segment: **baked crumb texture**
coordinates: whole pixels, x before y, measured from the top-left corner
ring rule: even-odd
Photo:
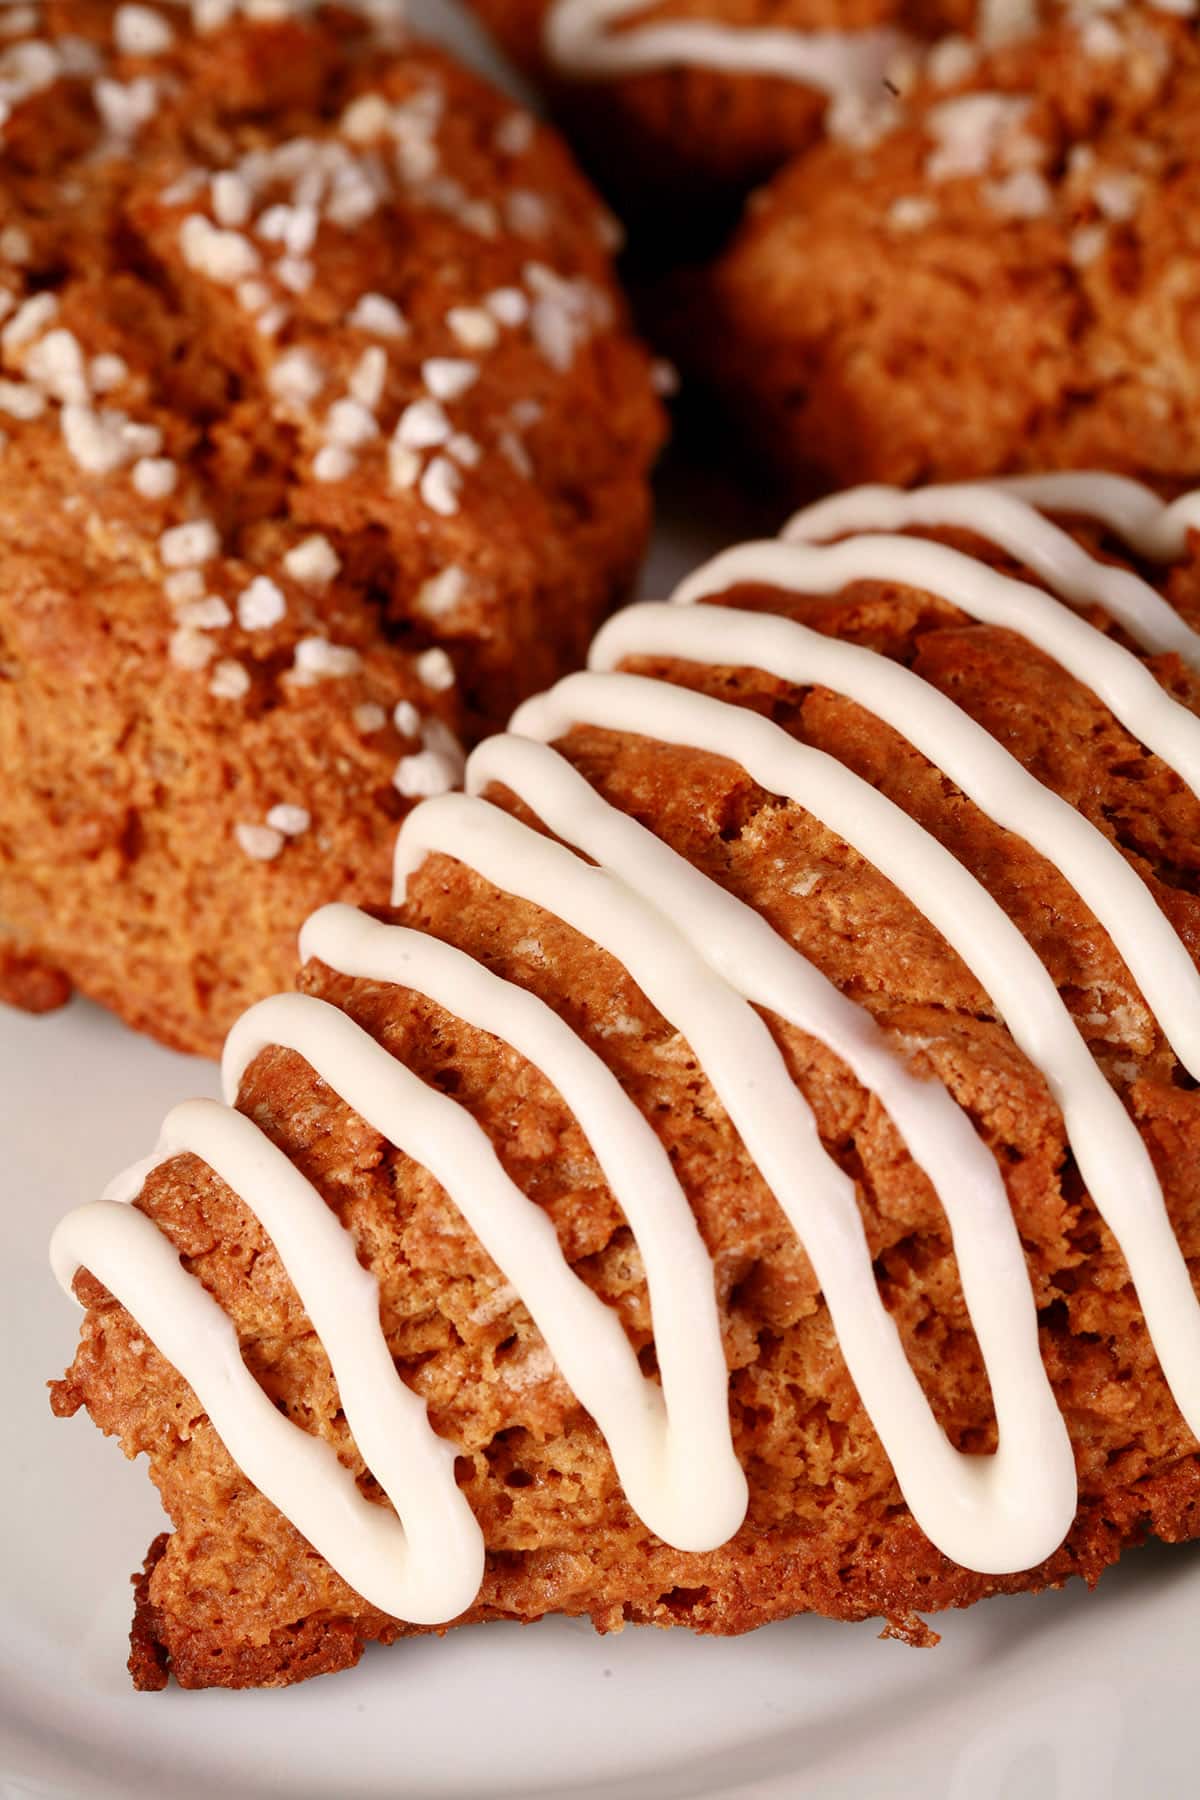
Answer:
[[[337,894],[382,898],[392,826],[412,801],[457,779],[461,746],[581,654],[595,623],[631,580],[648,526],[647,472],[662,433],[645,355],[630,337],[608,258],[612,224],[553,134],[437,50],[396,39],[358,12],[199,0],[191,7],[48,0],[4,7],[0,23],[0,729],[0,908],[3,994],[40,1006],[71,982],[170,1044],[211,1053],[246,1002],[292,979],[295,929],[313,904]]]
[[[1057,10],[1052,25],[985,54],[960,38],[938,47],[910,96],[864,122],[857,142],[828,139],[791,163],[753,199],[731,245],[676,318],[684,364],[719,387],[749,446],[765,454],[792,493],[870,480],[907,483],[1030,468],[1106,466],[1170,484],[1192,481],[1200,470],[1196,223],[1200,213],[1200,47],[1194,22],[1152,8]]]
[[[379,1283],[382,1325],[399,1373],[426,1402],[433,1427],[459,1447],[456,1478],[481,1524],[488,1554],[479,1600],[459,1622],[582,1614],[605,1632],[631,1621],[733,1634],[807,1610],[846,1620],[876,1618],[911,1643],[934,1641],[921,1616],[998,1593],[1095,1580],[1123,1549],[1152,1533],[1172,1542],[1200,1532],[1200,1455],[1166,1387],[1122,1254],[1087,1193],[1045,1079],[1013,1042],[996,1004],[928,920],[873,866],[809,814],[716,755],[594,726],[576,726],[557,746],[597,792],[751,907],[870,1015],[917,1072],[942,1080],[998,1163],[1027,1261],[1045,1367],[1075,1450],[1079,1511],[1063,1545],[1038,1567],[1005,1577],[974,1574],[935,1550],[913,1520],[850,1377],[811,1265],[693,1053],[616,960],[547,911],[503,892],[444,853],[424,861],[396,918],[455,946],[549,1005],[611,1069],[666,1148],[713,1260],[734,1443],[750,1485],[749,1513],[735,1537],[710,1555],[677,1552],[650,1533],[627,1504],[604,1441],[565,1383],[524,1306],[431,1175],[370,1128],[291,1049],[268,1048],[250,1065],[237,1103],[320,1191]],[[369,1640],[391,1641],[407,1628],[366,1605],[239,1472],[188,1385],[98,1282],[82,1271],[75,1288],[87,1311],[75,1363],[52,1391],[57,1414],[84,1408],[133,1457],[145,1453],[174,1530],[154,1545],[139,1585],[132,1669],[137,1686],[275,1685],[353,1664]],[[1184,1256],[1200,1256],[1200,1101],[1113,944],[1064,877],[1024,842],[995,825],[902,737],[850,700],[740,667],[709,668],[662,658],[637,668],[773,720],[797,740],[828,752],[920,823],[985,885],[1033,947],[1148,1149]],[[1200,815],[1195,797],[1089,690],[1027,641],[913,587],[865,580],[825,597],[738,586],[721,603],[781,614],[894,659],[943,692],[1118,847],[1193,955],[1200,953]],[[585,1139],[552,1083],[508,1046],[406,989],[308,963],[301,987],[335,1006],[480,1124],[509,1176],[545,1213],[574,1272],[617,1313],[646,1373],[655,1373],[654,1341],[639,1250]],[[767,1011],[763,1015],[831,1157],[853,1182],[880,1292],[935,1416],[958,1450],[988,1453],[997,1441],[992,1404],[941,1207],[888,1117],[831,1051]],[[159,1166],[137,1201],[235,1323],[245,1364],[284,1415],[332,1445],[366,1496],[379,1496],[350,1436],[324,1350],[255,1215],[190,1153]],[[1200,562],[1196,538],[1164,583],[1177,612],[1200,627]],[[1142,659],[1167,691],[1200,712],[1200,677],[1173,654]],[[1014,569],[1001,553],[957,539],[999,568]],[[488,797],[536,825],[509,792]]]

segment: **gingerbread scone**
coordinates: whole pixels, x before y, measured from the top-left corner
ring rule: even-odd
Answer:
[[[897,127],[860,147],[827,142],[796,161],[756,198],[741,229],[679,323],[692,368],[717,384],[751,446],[765,451],[793,493],[867,480],[909,483],[1047,466],[1104,466],[1175,485],[1200,474],[1200,357],[1193,324],[1200,293],[1194,222],[1200,210],[1200,44],[1193,24],[1149,7],[1068,13],[1055,27],[979,59],[961,43],[934,61]]]
[[[554,135],[439,50],[411,43],[351,10],[240,19],[230,4],[159,7],[54,0],[5,10],[0,58],[0,658],[0,925],[9,996],[36,1006],[61,998],[68,980],[171,1044],[211,1052],[247,1002],[290,981],[296,929],[314,905],[334,896],[384,899],[394,825],[413,799],[454,782],[466,742],[503,720],[517,699],[581,660],[591,631],[632,580],[649,522],[648,472],[663,431],[647,356],[630,335],[610,264],[611,223]]]
[[[635,223],[646,226],[641,247],[652,254],[662,236],[714,241],[749,188],[816,140],[827,117],[835,131],[853,134],[904,83],[921,48],[945,33],[973,27],[975,7],[966,0],[863,0],[665,0],[648,5],[639,0],[470,0],[506,50],[541,83],[586,163]]]
[[[473,753],[466,794],[430,799],[399,830],[393,915],[325,907],[305,925],[303,991],[262,1002],[230,1034],[224,1069],[229,1106],[192,1102],[169,1115],[157,1154],[63,1221],[51,1251],[59,1278],[88,1308],[76,1361],[52,1397],[145,1454],[175,1530],[153,1546],[139,1590],[131,1667],[138,1686],[281,1684],[354,1663],[366,1641],[469,1620],[570,1614],[732,1633],[808,1609],[929,1641],[922,1612],[1099,1573],[1148,1531],[1175,1540],[1200,1532],[1200,1319],[1187,1262],[1200,1254],[1200,572],[1197,498],[1169,509],[1136,485],[1099,476],[1068,484],[853,494],[796,521],[789,540],[741,546],[698,571],[669,604],[631,607],[602,630],[590,660]]]

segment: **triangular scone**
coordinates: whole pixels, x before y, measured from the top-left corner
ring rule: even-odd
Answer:
[[[169,1117],[160,1156],[60,1227],[54,1261],[88,1309],[76,1362],[53,1396],[148,1456],[175,1532],[154,1547],[134,1632],[138,1684],[276,1684],[353,1663],[366,1641],[452,1621],[565,1613],[734,1633],[808,1609],[927,1638],[919,1613],[1099,1572],[1139,1538],[1193,1536],[1200,1497],[1200,1320],[1185,1259],[1200,1254],[1200,829],[1200,586],[1187,536],[1188,500],[1168,509],[1135,485],[1086,476],[1014,490],[859,491],[809,511],[783,540],[727,552],[664,605],[619,614],[595,642],[591,673],[568,678],[474,755],[466,794],[426,802],[401,828],[397,910],[385,920],[328,907],[304,928],[302,993],[265,1002],[234,1028],[225,1067],[239,1112],[196,1102]]]

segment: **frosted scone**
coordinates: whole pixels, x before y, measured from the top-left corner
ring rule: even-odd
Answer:
[[[857,142],[887,118],[932,46],[945,59],[963,55],[964,34],[1004,37],[1041,11],[1038,4],[978,6],[967,0],[658,0],[469,0],[507,51],[543,85],[565,130],[625,213],[646,229],[639,245],[653,255],[663,239],[686,252],[715,245],[750,188],[819,139],[823,127],[845,142]]]
[[[57,1274],[87,1308],[77,1359],[52,1396],[146,1455],[174,1529],[152,1547],[139,1593],[131,1668],[139,1686],[280,1684],[354,1663],[366,1641],[456,1622],[562,1613],[734,1633],[808,1609],[928,1640],[921,1613],[1099,1573],[1146,1533],[1186,1539],[1200,1527],[1200,1319],[1186,1261],[1200,1255],[1200,720],[1200,577],[1183,507],[1103,476],[1018,494],[978,489],[856,493],[796,521],[790,540],[747,545],[714,560],[666,604],[629,608],[600,632],[590,666],[524,707],[468,764],[468,792],[429,799],[400,827],[392,914],[326,906],[304,926],[302,991],[261,1002],[236,1025],[224,1053],[229,1106],[191,1102],[170,1114],[156,1155],[63,1221],[52,1248]]]
[[[975,9],[965,0],[784,0],[659,0],[470,0],[509,53],[544,85],[563,124],[601,180],[611,188],[623,209],[643,218],[655,235],[687,218],[694,235],[725,220],[725,208],[818,137],[827,113],[838,131],[855,132],[864,116],[889,103],[889,85],[902,80],[921,46],[940,33],[969,26]]]
[[[51,1],[0,15],[0,765],[0,956],[8,995],[36,1007],[62,997],[67,979],[171,1044],[211,1052],[246,1003],[292,980],[295,932],[311,907],[333,896],[384,899],[394,825],[416,797],[445,789],[461,771],[460,743],[503,721],[516,700],[581,660],[593,628],[631,580],[648,524],[647,472],[662,433],[645,354],[629,335],[605,245],[609,221],[555,136],[439,51],[404,41],[348,9],[241,19],[230,4],[155,7]]]
[[[1042,467],[1102,465],[1170,483],[1192,482],[1200,471],[1200,359],[1195,322],[1200,286],[1195,223],[1200,214],[1200,55],[1195,24],[1147,7],[1070,11],[1049,29],[980,58],[962,43],[934,56],[894,128],[857,147],[828,140],[788,166],[758,197],[706,286],[706,302],[690,322],[691,362],[719,385],[750,444],[765,451],[794,491],[873,479],[903,483]]]

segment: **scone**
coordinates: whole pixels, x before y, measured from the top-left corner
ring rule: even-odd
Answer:
[[[1194,22],[1151,7],[1068,10],[1052,27],[979,58],[963,45],[933,59],[895,127],[857,146],[827,141],[793,162],[753,201],[738,234],[677,319],[688,365],[719,389],[751,448],[764,452],[794,495],[870,479],[899,483],[966,478],[1008,470],[1101,465],[1167,484],[1192,483],[1200,473],[1200,266],[1195,245],[1200,206],[1200,42]]]
[[[52,1260],[87,1310],[77,1356],[52,1397],[146,1456],[175,1530],[153,1545],[139,1592],[131,1667],[138,1686],[280,1684],[354,1663],[365,1642],[462,1621],[567,1614],[734,1633],[804,1610],[885,1621],[891,1634],[928,1642],[923,1612],[1102,1573],[1128,1543],[1200,1531],[1200,1320],[1187,1261],[1200,1255],[1200,572],[1191,501],[1169,508],[1134,484],[1094,475],[1006,489],[866,490],[797,519],[787,540],[741,546],[697,572],[669,604],[631,607],[603,628],[584,672],[528,703],[468,764],[468,792],[429,799],[401,825],[391,914],[324,907],[304,927],[302,991],[261,1002],[234,1027],[224,1055],[229,1107],[192,1102],[169,1115],[157,1154],[59,1227]]]
[[[473,7],[511,56],[539,82],[587,165],[634,223],[643,227],[641,248],[653,254],[662,239],[711,240],[748,189],[816,140],[830,107],[839,126],[849,129],[888,99],[887,82],[901,79],[920,44],[958,18],[969,21],[974,7],[951,0],[781,0],[665,0],[646,6],[630,0],[470,0]]]
[[[646,354],[630,335],[610,264],[611,222],[553,134],[438,50],[403,41],[359,13],[327,6],[303,16],[200,0],[191,8],[51,0],[0,16],[0,735],[0,957],[8,995],[35,1007],[62,998],[68,980],[170,1044],[211,1053],[240,1009],[293,978],[295,930],[311,907],[334,896],[384,900],[394,825],[414,799],[455,781],[466,742],[502,722],[516,700],[580,661],[594,626],[631,581],[649,522],[647,474],[663,430]]]

